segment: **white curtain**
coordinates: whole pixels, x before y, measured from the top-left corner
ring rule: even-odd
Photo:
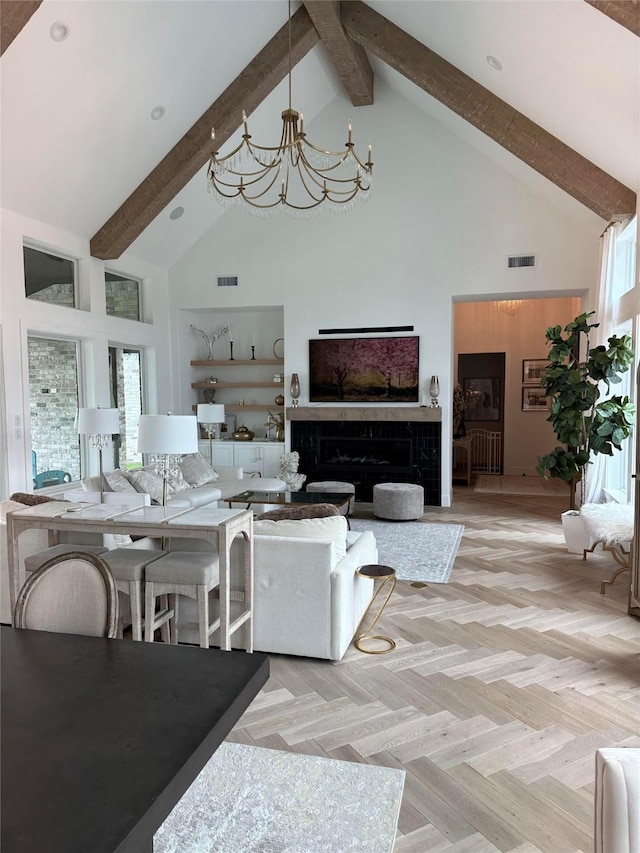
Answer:
[[[617,222],[609,225],[600,238],[600,271],[598,287],[598,298],[597,311],[595,319],[600,325],[595,329],[589,342],[590,346],[606,345],[609,337],[613,334],[613,301],[611,297],[615,256],[615,246],[617,238],[627,223],[623,222]],[[591,463],[586,470],[586,482],[583,482],[583,498],[581,503],[599,503],[605,501],[604,489],[606,461],[608,457],[600,454],[591,456]],[[602,386],[601,391],[606,390],[606,386]]]

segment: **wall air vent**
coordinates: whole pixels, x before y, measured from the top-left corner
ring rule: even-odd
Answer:
[[[508,268],[534,267],[536,264],[536,259],[535,255],[525,255],[521,256],[508,256]]]
[[[217,276],[217,287],[234,287],[238,286],[238,276]]]

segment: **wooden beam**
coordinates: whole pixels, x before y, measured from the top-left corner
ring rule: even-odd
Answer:
[[[350,39],[343,29],[340,18],[340,0],[305,0],[304,4],[354,106],[373,105],[373,71],[363,47]]]
[[[422,89],[469,122],[604,219],[608,220],[622,214],[633,214],[637,208],[635,193],[425,46],[359,0],[350,0],[342,3],[342,25],[352,38]]]
[[[640,37],[640,0],[587,0],[585,1],[636,35]]]
[[[3,0],[0,4],[0,55],[4,54],[6,50],[24,27],[41,4],[42,0]]]
[[[93,237],[90,244],[92,256],[106,260],[118,258],[177,194],[208,160],[212,151],[211,128],[215,126],[216,146],[221,147],[241,125],[243,108],[249,116],[287,75],[289,67],[289,41],[288,24],[285,24],[206,111]],[[291,65],[295,65],[318,43],[319,37],[305,8],[301,7],[291,18]]]

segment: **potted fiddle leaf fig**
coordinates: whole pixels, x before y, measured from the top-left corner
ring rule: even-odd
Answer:
[[[603,454],[611,457],[615,450],[620,450],[623,441],[630,436],[634,409],[627,396],[611,396],[603,400],[599,399],[603,393],[610,394],[611,386],[620,383],[624,374],[631,366],[633,359],[630,335],[610,336],[606,345],[590,347],[588,334],[600,324],[588,322],[594,311],[578,316],[562,330],[560,325],[547,328],[546,339],[549,347],[548,362],[541,381],[547,396],[551,398],[551,410],[548,418],[561,445],[539,459],[536,470],[544,478],[556,477],[567,482],[570,492],[570,512],[576,515],[576,487],[581,484],[581,495],[585,494],[586,474],[591,455]]]

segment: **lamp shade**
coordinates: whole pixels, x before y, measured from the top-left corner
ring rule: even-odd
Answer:
[[[204,424],[210,423],[213,424],[222,424],[225,420],[225,408],[223,404],[208,404],[198,404],[197,409],[197,422]]]
[[[146,454],[169,454],[178,455],[196,453],[198,449],[197,420],[195,416],[165,415],[141,415],[139,420],[138,441],[138,452]]]
[[[79,434],[84,434],[111,435],[120,433],[120,411],[116,408],[80,408],[78,412],[77,423],[77,430]]]

